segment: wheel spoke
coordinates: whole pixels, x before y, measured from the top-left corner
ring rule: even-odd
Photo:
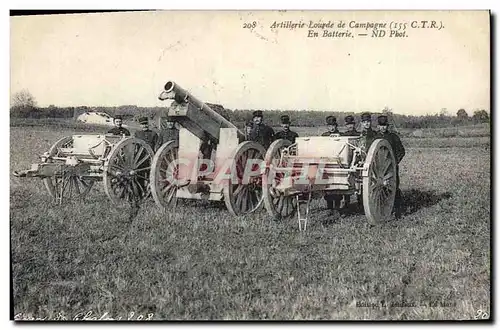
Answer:
[[[134,180],[135,184],[139,187],[141,195],[141,196],[145,196],[145,192],[144,188],[140,182],[139,182],[137,178],[134,178]]]
[[[170,202],[175,195],[177,190],[178,189],[174,186],[170,186],[170,188],[167,193],[164,194],[164,198],[167,203],[171,203]]]
[[[140,157],[146,149],[142,146],[141,145],[137,146],[139,147],[135,154],[136,156],[134,158],[134,164],[137,164],[137,162],[140,158]]]
[[[239,207],[240,211],[244,212],[246,211],[246,207],[247,199],[248,189],[243,189],[243,190],[240,195],[241,196],[240,201]]]
[[[242,195],[243,195],[241,190],[243,189],[243,188],[237,193],[239,194],[233,194],[236,198],[235,204],[237,208],[241,209],[242,199]]]
[[[149,158],[150,158],[150,157],[149,153],[146,153],[146,154],[141,160],[134,164],[134,168],[137,168]]]
[[[385,180],[389,180],[387,179],[393,178],[394,174],[393,172],[390,172],[386,174],[385,175],[383,178]]]
[[[387,162],[384,167],[382,171],[381,172],[381,176],[385,176],[387,173],[387,172],[392,165],[392,162],[388,159],[387,158]]]
[[[163,186],[160,191],[162,194],[166,194],[168,191],[174,187],[172,184],[167,184]]]
[[[240,194],[240,193],[243,189],[244,188],[242,184],[238,185],[237,186],[237,187],[233,194],[236,196],[236,195]]]

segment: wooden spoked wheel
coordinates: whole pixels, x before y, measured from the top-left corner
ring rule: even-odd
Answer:
[[[176,201],[178,172],[178,163],[173,161],[178,160],[178,150],[179,148],[178,141],[169,141],[160,147],[153,158],[150,177],[151,187],[151,193],[154,200],[157,205],[162,208],[165,208]]]
[[[60,171],[62,172],[52,177],[43,178],[44,185],[49,193],[58,203],[62,203],[63,200],[68,200],[82,198],[88,194],[92,187],[95,181],[90,178],[73,174],[75,173]],[[61,148],[71,148],[73,144],[73,140],[71,136],[66,136],[55,142],[49,150],[48,155],[47,163],[60,163],[64,166],[65,161],[52,159],[51,157],[61,157]]]
[[[375,224],[388,219],[391,215],[394,204],[396,189],[396,162],[392,148],[388,141],[384,139],[377,139],[372,144],[369,149],[365,160],[363,172],[363,203],[366,216],[370,224]]]
[[[251,213],[256,211],[262,207],[262,187],[261,176],[258,172],[264,158],[265,150],[263,146],[258,143],[251,141],[247,141],[240,144],[234,153],[232,158],[233,162],[230,175],[231,179],[226,181],[223,187],[223,195],[226,206],[230,213],[237,216]],[[250,171],[257,174],[250,176]],[[257,164],[258,160],[260,160],[260,164]],[[249,172],[245,175],[245,171]]]
[[[283,166],[280,162],[283,149],[291,145],[291,141],[284,139],[280,139],[273,142],[267,151],[265,158],[266,170],[262,178],[263,194],[264,205],[269,215],[276,219],[285,219],[295,215],[297,208],[297,201],[294,195],[286,196],[278,192],[275,188],[284,178],[284,173],[275,172],[274,168],[278,166]]]
[[[118,204],[123,202],[134,203],[139,203],[148,197],[150,192],[149,184],[151,164],[154,153],[151,147],[143,140],[130,137],[122,140],[113,147],[106,159],[104,166],[104,172],[103,179],[106,194],[113,203]]]

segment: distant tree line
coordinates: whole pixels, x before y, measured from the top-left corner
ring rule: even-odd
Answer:
[[[90,107],[86,106],[72,107],[59,107],[52,105],[48,107],[38,107],[34,98],[27,90],[15,94],[12,100],[10,111],[11,117],[20,118],[71,118],[75,119],[81,114],[87,111],[97,111],[107,113],[112,116],[120,115],[129,120],[134,120],[142,116],[153,118],[161,111],[165,111],[165,107],[141,107],[134,105],[126,105],[114,107]],[[377,115],[384,113],[389,116],[390,122],[394,124],[395,128],[417,129],[428,128],[441,128],[453,126],[463,126],[480,123],[485,123],[490,121],[489,113],[484,110],[475,110],[470,117],[465,109],[459,109],[455,115],[451,115],[443,108],[439,114],[418,115],[420,116],[395,114],[392,109],[386,107],[377,113],[373,113],[373,120],[375,124]],[[286,114],[290,116],[293,126],[311,127],[326,126],[325,117],[332,115],[336,116],[338,124],[342,126],[346,115],[353,115],[359,121],[360,113],[337,111],[320,111],[304,110],[300,111],[288,110],[263,110],[264,114],[264,120],[268,125],[276,126],[280,124],[280,117]],[[238,109],[234,110],[225,109],[220,106],[208,103],[212,107],[239,127],[243,127],[246,122],[252,119],[252,112],[258,109],[246,110]]]

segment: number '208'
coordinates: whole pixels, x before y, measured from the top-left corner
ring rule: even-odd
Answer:
[[[254,21],[250,23],[243,23],[243,28],[246,28],[250,29],[255,28],[257,24],[256,21]]]

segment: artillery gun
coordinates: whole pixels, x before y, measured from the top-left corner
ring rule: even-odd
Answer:
[[[149,172],[151,161],[153,157],[153,151],[147,143],[139,139],[130,137],[102,134],[100,135],[76,135],[63,137],[52,145],[49,151],[40,156],[41,162],[36,164],[32,164],[31,169],[22,171],[14,171],[13,175],[20,177],[37,177],[42,179],[49,194],[60,204],[67,200],[85,197],[92,188],[95,182],[103,182],[106,194],[113,203],[118,204],[122,202],[140,202],[149,196]]]
[[[233,215],[239,215],[251,213],[262,207],[263,199],[261,181],[260,165],[264,159],[265,151],[264,147],[255,142],[245,140],[245,135],[235,125],[172,81],[168,81],[159,97],[161,101],[172,100],[171,105],[162,112],[159,119],[170,117],[180,124],[179,141],[172,140],[165,143],[159,148],[153,158],[150,175],[151,189],[152,196],[158,206],[165,208],[176,205],[178,198],[218,201],[224,201],[227,208]]]
[[[272,143],[266,153],[262,179],[264,204],[268,214],[275,218],[289,218],[297,214],[299,225],[299,230],[305,230],[307,226],[310,203],[313,194],[321,193],[331,195],[356,195],[361,199],[368,222],[373,225],[390,217],[393,208],[396,190],[396,160],[391,146],[386,139],[376,139],[366,150],[366,142],[363,137],[351,137],[335,135],[322,137],[298,137],[295,144],[283,139],[277,140]]]

